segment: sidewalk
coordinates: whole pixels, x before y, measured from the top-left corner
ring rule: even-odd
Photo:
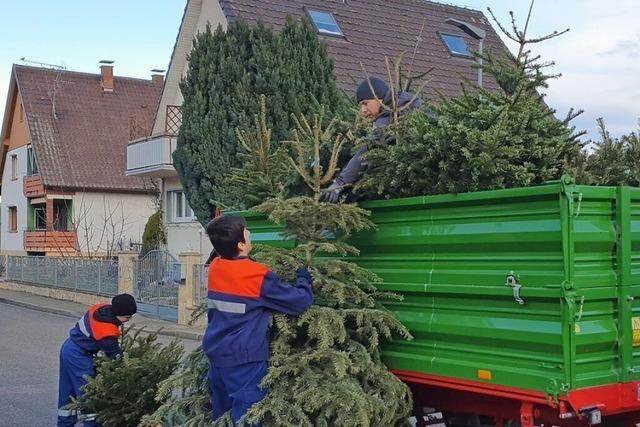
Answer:
[[[51,298],[24,292],[4,289],[0,289],[0,302],[26,308],[69,317],[77,320],[88,310],[89,306],[83,304]],[[168,321],[146,317],[140,314],[136,314],[130,323],[134,330],[143,328],[148,332],[156,332],[160,335],[198,341],[202,340],[203,331],[198,328],[179,325]]]

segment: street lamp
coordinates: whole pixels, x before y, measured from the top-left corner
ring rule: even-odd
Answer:
[[[446,18],[445,23],[455,26],[474,39],[479,41],[479,47],[478,51],[480,56],[478,58],[479,69],[478,70],[478,86],[482,88],[482,76],[483,78],[482,70],[483,60],[481,55],[483,54],[483,43],[486,36],[486,31],[471,24],[457,19],[451,18]]]

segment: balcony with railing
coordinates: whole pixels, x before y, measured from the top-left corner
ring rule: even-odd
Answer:
[[[72,200],[62,199],[53,199],[47,198],[44,202],[34,199],[30,199],[27,206],[27,227],[24,231],[23,238],[23,246],[25,251],[51,253],[62,255],[76,253],[78,246],[77,235],[72,226]]]
[[[181,124],[182,117],[181,112],[181,107],[171,105],[167,106],[166,115],[165,131],[163,134],[144,137],[132,140],[127,147],[127,168],[126,175],[131,176],[156,177],[161,178],[166,177],[177,176],[172,161],[172,155],[176,148],[177,138]]]
[[[177,137],[163,134],[135,140],[130,142],[127,148],[127,165],[126,176],[161,177],[175,176],[176,173],[172,163],[172,155],[176,147]]]
[[[76,252],[78,247],[77,240],[77,236],[75,231],[50,229],[28,229],[24,231],[23,240],[24,250],[34,252],[52,252],[62,254],[71,254]]]

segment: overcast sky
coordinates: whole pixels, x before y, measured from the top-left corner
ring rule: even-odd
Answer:
[[[22,58],[32,61],[62,65],[75,71],[97,72],[99,59],[115,60],[115,74],[149,79],[151,68],[167,68],[186,0],[112,0],[108,2],[69,0],[62,2],[47,0],[7,1],[3,6],[3,24],[0,29],[0,113],[4,111],[11,66]],[[604,117],[612,134],[618,135],[638,129],[640,110],[640,0],[536,0],[530,30],[531,35],[541,35],[554,30],[571,29],[569,33],[534,47],[534,52],[557,63],[553,71],[564,74],[561,78],[552,82],[548,91],[547,103],[558,110],[558,116],[563,118],[570,107],[585,109],[585,113],[573,123],[595,135],[595,121],[597,117]],[[529,0],[448,0],[449,3],[481,10],[488,16],[486,8],[490,6],[502,23],[510,24],[509,11],[513,10],[523,23],[529,6]],[[507,41],[508,46],[513,49],[515,45]]]
[[[532,47],[533,52],[542,55],[542,59],[555,61],[554,73],[563,73],[559,79],[551,81],[547,94],[547,102],[558,111],[558,116],[563,118],[570,107],[586,110],[574,123],[578,128],[587,130],[595,136],[595,120],[599,117],[604,117],[610,131],[615,135],[638,130],[638,119],[640,115],[640,25],[638,19],[640,15],[640,0],[536,0],[529,31],[532,36],[544,35],[553,31],[571,28],[568,33]],[[503,25],[510,25],[509,11],[513,10],[520,23],[524,24],[530,1],[526,0],[455,0],[448,2],[482,10],[488,17],[487,6],[491,8]],[[513,51],[514,43],[507,40],[507,44]]]

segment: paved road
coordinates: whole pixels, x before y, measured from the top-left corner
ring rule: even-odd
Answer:
[[[73,326],[74,320],[70,318],[0,303],[0,427],[49,427],[54,426],[57,407],[58,363],[60,345],[67,338],[69,329]],[[185,340],[184,344],[189,350],[197,347],[197,342]]]

